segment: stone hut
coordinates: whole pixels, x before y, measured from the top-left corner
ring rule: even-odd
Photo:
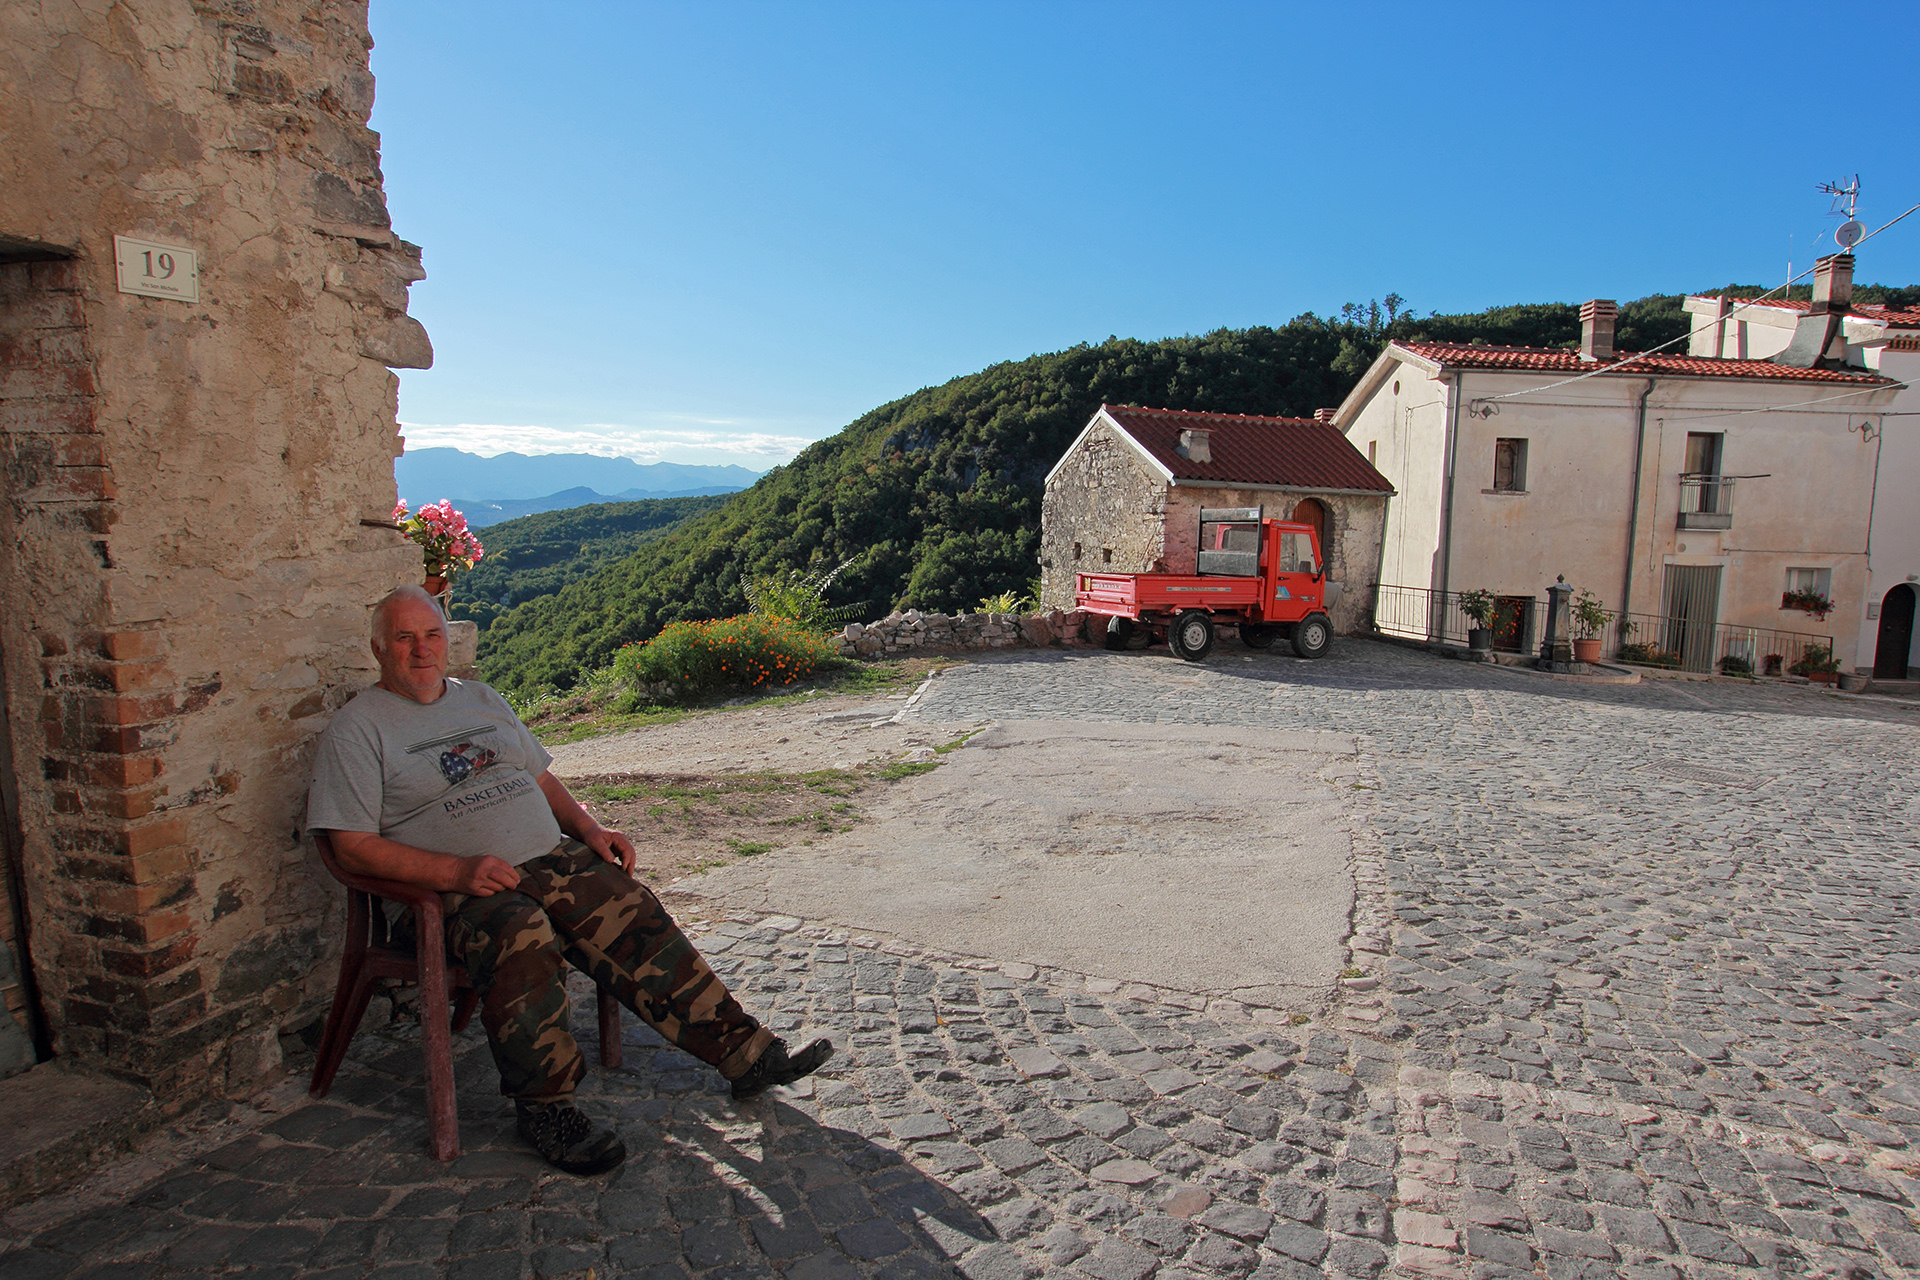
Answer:
[[[390,229],[374,132],[365,0],[79,0],[63,5],[0,4],[0,486],[0,806],[6,868],[0,900],[0,1074],[43,1063],[0,1084],[10,1101],[42,1072],[112,1078],[137,1110],[162,1115],[212,1093],[242,1091],[279,1063],[281,1033],[324,1011],[341,931],[338,894],[300,833],[311,743],[334,709],[375,677],[366,639],[370,602],[422,571],[417,554],[392,528],[398,367],[427,367],[432,355],[424,329],[404,313],[421,252]]]
[[[1267,516],[1317,524],[1332,580],[1346,587],[1330,614],[1337,630],[1351,632],[1363,628],[1371,584],[1376,580],[1392,486],[1323,415],[1310,420],[1103,405],[1046,478],[1041,521],[1042,608],[1072,609],[1077,571],[1195,573],[1201,508],[1263,507]]]

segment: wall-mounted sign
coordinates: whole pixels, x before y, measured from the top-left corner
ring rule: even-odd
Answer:
[[[120,291],[146,296],[193,303],[199,300],[198,263],[195,250],[117,235],[114,239],[117,282]]]

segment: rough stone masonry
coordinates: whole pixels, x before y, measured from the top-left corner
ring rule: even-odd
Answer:
[[[7,833],[5,933],[14,977],[7,1025],[68,1066],[106,1071],[149,1089],[164,1111],[211,1092],[242,1090],[278,1062],[278,1033],[323,1007],[339,925],[330,886],[297,834],[310,740],[351,688],[367,683],[366,605],[418,572],[418,559],[384,520],[394,499],[396,368],[430,363],[426,332],[404,312],[421,253],[390,230],[374,132],[366,5],[348,0],[163,0],[137,5],[79,0],[0,6],[0,541],[0,647],[6,730],[0,751]],[[117,287],[116,235],[198,253],[198,301],[142,296]]]

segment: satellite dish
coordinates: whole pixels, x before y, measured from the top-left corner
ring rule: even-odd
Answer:
[[[1850,250],[1863,239],[1866,231],[1863,223],[1850,219],[1834,230],[1834,239],[1842,248]]]

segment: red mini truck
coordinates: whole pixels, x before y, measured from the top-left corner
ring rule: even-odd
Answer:
[[[1107,648],[1118,649],[1164,639],[1176,655],[1190,662],[1204,660],[1214,644],[1216,624],[1234,624],[1249,647],[1263,650],[1286,637],[1299,657],[1318,658],[1329,650],[1333,632],[1328,612],[1340,587],[1325,580],[1325,564],[1315,526],[1264,518],[1262,508],[1202,509],[1195,575],[1078,573],[1075,606],[1088,614],[1091,628],[1104,616]]]

